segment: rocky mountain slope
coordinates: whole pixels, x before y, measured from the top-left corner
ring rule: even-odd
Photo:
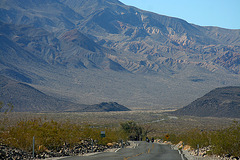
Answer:
[[[91,105],[78,104],[70,102],[66,100],[62,100],[55,97],[49,96],[38,90],[26,84],[15,81],[0,75],[0,101],[6,103],[4,104],[10,103],[14,106],[13,111],[20,112],[74,112],[98,112],[121,111],[129,111],[129,109],[115,102],[103,103],[99,104]],[[5,110],[5,108],[2,109]]]
[[[173,114],[180,115],[200,116],[201,117],[231,117],[240,118],[240,87],[224,87],[222,88],[218,88],[213,90],[202,97],[196,100],[190,104],[185,107],[184,107],[173,112]]]
[[[240,30],[232,30],[214,27],[204,27],[189,23],[181,19],[165,16],[142,10],[124,4],[117,0],[46,0],[42,1],[26,0],[22,3],[16,0],[1,0],[0,5],[0,73],[4,75],[29,84],[47,94],[65,98],[76,103],[94,104],[106,101],[115,101],[133,108],[162,108],[183,106],[213,89],[221,86],[240,85],[240,53]]]

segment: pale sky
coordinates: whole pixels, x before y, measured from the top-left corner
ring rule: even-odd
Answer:
[[[124,4],[137,7],[137,8],[157,13],[163,15],[180,18],[185,20],[190,23],[203,26],[214,26],[231,29],[240,29],[240,0],[119,0]]]

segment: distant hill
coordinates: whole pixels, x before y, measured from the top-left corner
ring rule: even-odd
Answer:
[[[129,111],[131,110],[126,107],[117,103],[118,102],[103,102],[99,104],[89,105],[85,105],[85,108],[74,108],[71,110],[67,110],[65,111],[72,112],[103,112],[120,111]]]
[[[225,87],[221,88],[218,88],[213,90],[202,97],[193,102],[187,106],[177,110],[173,112],[173,114],[180,115],[200,116],[201,117],[223,117],[236,118],[240,118],[240,87]]]
[[[0,101],[6,103],[4,104],[11,103],[14,107],[13,111],[18,112],[67,112],[71,111],[80,112],[98,112],[121,111],[128,111],[129,109],[115,102],[103,103],[94,105],[90,105],[78,104],[67,101],[62,100],[51,96],[49,96],[30,86],[26,84],[15,81],[0,75]]]

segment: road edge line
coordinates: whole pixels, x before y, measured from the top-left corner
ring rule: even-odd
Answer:
[[[122,148],[119,148],[114,151],[117,152]]]

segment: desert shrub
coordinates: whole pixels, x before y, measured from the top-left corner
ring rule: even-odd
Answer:
[[[106,137],[102,138],[100,136],[100,141],[99,139],[100,144],[106,145],[108,142],[118,142],[122,140],[126,140],[127,138],[127,137],[119,128],[115,129],[117,128],[113,129],[106,129]]]
[[[88,125],[82,126],[75,124],[67,123],[69,122],[63,123],[59,123],[55,121],[48,121],[44,122],[40,119],[34,119],[32,120],[28,120],[24,121],[24,120],[19,121],[16,125],[8,127],[0,132],[0,143],[2,143],[14,147],[22,149],[26,151],[31,151],[32,149],[33,135],[35,138],[35,148],[39,149],[38,152],[40,152],[46,149],[57,150],[65,144],[72,147],[76,144],[81,142],[83,140],[91,140],[89,139],[95,140],[100,144],[105,145],[110,142],[116,142],[126,139],[126,135],[118,128],[107,128],[91,127]],[[100,134],[102,130],[106,130],[106,137],[101,138]]]
[[[131,121],[127,121],[129,122],[121,123],[121,127],[124,132],[128,135],[130,140],[140,140],[140,138],[144,136],[143,133],[143,128],[137,124],[135,123],[137,122]]]
[[[192,148],[196,149],[199,144],[200,149],[201,148],[209,146],[211,146],[212,150],[211,149],[211,154],[221,155],[222,156],[227,154],[238,157],[240,156],[240,149],[239,151],[240,145],[240,124],[236,123],[233,124],[233,125],[227,128],[221,130],[213,131],[202,131],[198,129],[193,129],[181,134],[170,134],[170,138],[169,139],[172,143],[176,144],[180,141],[183,141],[185,145],[186,144],[190,145]]]
[[[177,144],[178,143],[180,138],[179,137],[178,135],[171,133],[169,134],[167,134],[162,137],[162,139],[166,141],[170,141],[175,144]],[[168,137],[170,138],[165,138]]]
[[[196,149],[199,144],[199,146],[200,148],[209,146],[209,132],[205,131],[202,131],[198,129],[194,129],[189,131],[187,131],[185,136],[182,137],[184,138],[182,138],[185,143],[191,146]]]
[[[17,148],[20,148],[26,151],[30,151],[32,150],[32,146],[33,136],[34,136],[36,140],[35,144],[40,146],[40,145],[44,146],[49,149],[55,149],[59,146],[63,144],[63,143],[67,137],[63,136],[64,132],[63,133],[63,128],[61,128],[59,124],[53,121],[49,122],[46,122],[42,123],[40,119],[33,119],[35,120],[22,121],[18,122],[16,126],[13,126],[8,128],[2,133],[1,137],[3,137],[3,143]]]
[[[110,142],[118,142],[122,140],[126,140],[127,139],[127,135],[119,128],[110,128],[100,127],[94,128],[89,126],[85,126],[83,131],[83,135],[82,139],[92,139],[97,141],[99,143],[97,144],[105,145]],[[100,137],[101,131],[105,131],[106,137]]]
[[[240,124],[234,123],[231,127],[218,131],[212,133],[211,136],[211,142],[213,151],[212,151],[214,154],[223,155],[229,154],[233,156],[239,157],[240,155]]]

